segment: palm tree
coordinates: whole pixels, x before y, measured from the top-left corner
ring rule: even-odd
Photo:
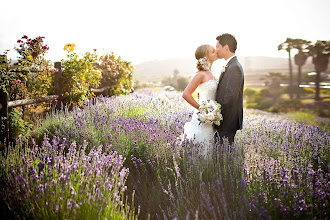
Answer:
[[[309,55],[313,57],[313,62],[316,74],[316,80],[315,82],[316,86],[316,90],[315,101],[321,101],[320,94],[320,78],[321,72],[323,72],[327,70],[329,62],[330,50],[330,41],[322,41],[318,40],[314,45],[310,45],[308,48],[309,52],[308,51]]]
[[[289,76],[290,74],[289,89],[290,99],[293,99],[293,79],[292,70],[291,55],[291,51],[294,47],[294,39],[290,38],[287,38],[285,42],[281,43],[278,47],[278,50],[286,50],[288,52],[289,56]]]
[[[307,53],[303,51],[310,45],[311,41],[309,41],[301,39],[295,39],[294,42],[295,40],[293,47],[296,49],[298,49],[298,52],[294,57],[295,64],[298,66],[297,84],[297,99],[300,99],[300,89],[299,85],[301,84],[301,69],[304,64],[305,64],[308,57]]]

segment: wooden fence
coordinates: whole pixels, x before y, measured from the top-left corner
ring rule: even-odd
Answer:
[[[54,65],[55,69],[53,87],[54,85],[54,95],[43,97],[31,99],[18,100],[12,101],[8,101],[8,95],[0,88],[0,120],[2,117],[3,126],[0,130],[0,150],[3,150],[9,146],[9,132],[8,113],[8,109],[14,107],[23,106],[37,103],[53,101],[53,100],[58,99],[59,106],[63,99],[62,88],[62,82],[61,84],[62,76],[62,66],[61,62],[55,62]],[[106,87],[102,88],[96,89],[91,88],[91,91],[97,94],[101,94],[110,89],[110,87]],[[2,55],[2,59],[0,61],[3,65],[7,58]],[[8,72],[8,68],[6,67],[5,71]]]

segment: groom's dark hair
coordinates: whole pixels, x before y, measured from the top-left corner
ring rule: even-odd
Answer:
[[[234,53],[235,53],[235,52],[237,48],[237,42],[235,36],[232,36],[234,35],[227,33],[223,33],[225,34],[222,34],[216,37],[216,38],[222,46],[228,45],[230,51]]]

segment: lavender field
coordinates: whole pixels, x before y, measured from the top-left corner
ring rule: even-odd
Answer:
[[[193,109],[182,99],[180,94],[172,92],[156,92],[149,90],[139,90],[131,95],[107,98],[98,98],[94,101],[86,102],[83,108],[76,108],[71,111],[65,108],[61,111],[54,111],[45,118],[39,120],[33,135],[34,139],[32,143],[19,142],[9,150],[7,158],[2,154],[0,168],[2,196],[12,212],[18,218],[47,219],[285,219],[327,219],[330,212],[330,142],[330,134],[320,127],[295,122],[285,115],[277,115],[255,110],[245,110],[243,130],[236,133],[235,146],[231,148],[226,145],[215,148],[209,155],[203,156],[203,145],[194,145],[180,138],[183,131],[183,124],[190,120]]]

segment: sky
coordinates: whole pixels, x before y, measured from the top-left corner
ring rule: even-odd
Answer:
[[[51,48],[45,58],[55,62],[65,58],[66,52],[62,49],[66,43],[76,43],[76,53],[83,53],[97,49],[100,54],[112,51],[126,60],[136,64],[153,60],[160,60],[182,58],[189,58],[193,59],[196,48],[202,44],[209,44],[215,46],[217,36],[223,33],[232,33],[238,41],[237,55],[244,56],[262,56],[287,57],[286,51],[277,51],[277,46],[288,38],[300,38],[313,41],[320,40],[330,40],[330,0],[251,0],[205,0],[201,1],[188,0],[129,0],[105,1],[95,0],[91,1],[59,0],[54,1],[20,0],[11,1],[7,0],[1,3],[0,16],[0,54],[9,49],[8,57],[14,59],[17,55],[13,48],[18,40],[25,34],[31,38],[44,35],[46,44]]]

